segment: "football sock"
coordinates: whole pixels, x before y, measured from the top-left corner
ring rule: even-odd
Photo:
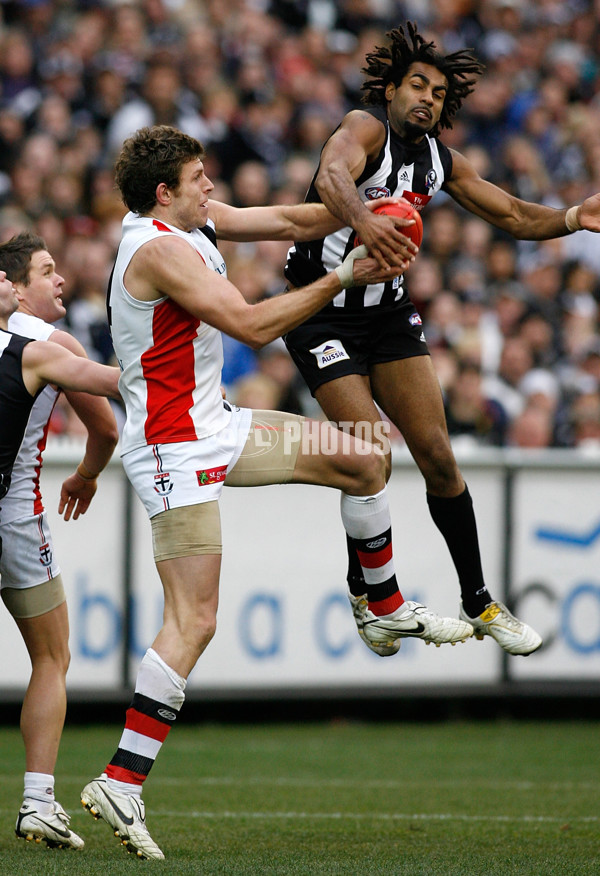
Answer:
[[[356,553],[366,587],[358,595],[367,592],[369,610],[380,617],[392,613],[405,601],[399,590],[394,570],[391,537],[391,520],[385,487],[381,492],[373,496],[351,496],[341,493],[341,516],[348,537]]]
[[[48,815],[52,810],[55,799],[54,792],[54,788],[55,780],[53,775],[34,772],[25,772],[24,777],[24,788],[23,799],[36,801],[36,807],[41,815]]]
[[[348,565],[347,580],[348,588],[351,594],[356,597],[360,597],[367,592],[367,587],[354,542],[347,533],[346,537],[348,560]]]
[[[186,681],[167,665],[151,647],[146,653],[139,667],[132,703],[127,711],[125,727],[117,751],[105,770],[110,788],[121,793],[141,795],[141,788],[171,727],[174,723],[184,701]]]
[[[450,498],[438,497],[427,493],[427,501],[432,518],[446,541],[459,578],[461,594],[464,609],[468,616],[474,618],[480,615],[493,599],[485,585],[482,568],[476,523],[471,496],[465,484],[465,490],[460,495]]]

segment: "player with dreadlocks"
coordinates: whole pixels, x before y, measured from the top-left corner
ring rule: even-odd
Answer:
[[[469,160],[437,139],[440,129],[451,128],[454,117],[484,69],[468,49],[444,55],[418,33],[416,24],[408,23],[387,33],[390,43],[367,54],[363,88],[365,109],[351,110],[325,144],[306,200],[321,201],[348,226],[324,239],[293,245],[288,254],[286,274],[290,289],[305,286],[340,263],[355,243],[355,230],[379,263],[391,265],[394,253],[402,255],[406,270],[418,250],[400,230],[415,222],[369,212],[364,202],[387,195],[401,195],[420,211],[442,189],[466,209],[517,238],[536,240],[555,238],[583,228],[600,232],[600,194],[589,198],[581,205],[561,210],[522,201],[481,178]],[[385,283],[343,290],[328,306],[286,336],[287,347],[328,419],[365,437],[365,424],[369,424],[371,441],[383,434],[378,405],[401,432],[425,480],[429,510],[447,544],[458,575],[461,594],[460,617],[474,625],[476,636],[490,635],[507,653],[528,655],[541,646],[541,636],[510,613],[505,605],[493,598],[484,582],[473,503],[450,446],[439,383],[432,365],[420,317],[405,291],[403,275]],[[365,582],[353,543],[349,542],[349,596],[359,634],[368,647],[384,656],[397,652],[402,637],[414,634],[415,618],[382,575],[374,574]],[[391,467],[389,443],[386,448],[389,478]]]

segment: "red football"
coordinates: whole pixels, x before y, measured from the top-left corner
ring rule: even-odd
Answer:
[[[407,201],[401,200],[396,203],[386,203],[374,209],[375,213],[401,217],[415,220],[415,225],[402,228],[400,230],[405,236],[409,238],[418,246],[420,246],[423,238],[423,226],[420,214]]]

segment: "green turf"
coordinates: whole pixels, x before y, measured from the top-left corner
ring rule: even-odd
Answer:
[[[187,725],[182,721],[165,744],[144,793],[151,833],[166,854],[165,862],[142,862],[125,853],[104,822],[96,822],[78,806],[78,791],[110,758],[118,740],[120,728],[76,727],[65,730],[57,774],[57,793],[87,845],[83,852],[65,852],[15,840],[12,830],[22,790],[23,754],[17,729],[0,728],[0,873],[4,876],[27,874],[121,874],[150,869],[155,873],[248,876],[379,874],[387,876],[579,876],[600,873],[600,778],[598,726],[595,722],[451,722],[435,724],[366,724],[341,722],[299,725]]]

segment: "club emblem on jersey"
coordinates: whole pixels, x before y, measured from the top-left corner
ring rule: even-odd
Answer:
[[[414,312],[409,318],[409,323],[413,326],[418,325],[422,325],[422,320],[420,316],[417,312]]]
[[[166,472],[162,472],[154,475],[154,489],[160,497],[164,497],[170,494],[174,486],[170,478],[170,473]]]
[[[381,198],[390,196],[391,192],[389,188],[380,186],[370,186],[365,191],[365,195],[368,200],[373,200]]]
[[[432,167],[427,173],[425,178],[426,184],[428,191],[432,189],[436,186],[437,180],[437,173]]]
[[[209,469],[196,471],[196,473],[199,486],[204,486],[215,483],[219,483],[225,480],[227,469],[227,465],[223,466],[220,466]]]
[[[309,351],[316,356],[318,368],[322,369],[336,362],[344,360],[350,360],[349,356],[340,340],[330,340]]]
[[[49,544],[50,543],[46,542],[39,547],[39,555],[40,563],[45,567],[49,567],[52,563],[52,552]]]

